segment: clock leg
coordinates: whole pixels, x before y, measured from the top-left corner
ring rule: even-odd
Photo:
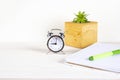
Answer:
[[[62,51],[58,52],[56,53],[59,53],[66,54]],[[50,50],[45,54],[49,54],[51,51]],[[52,53],[56,54],[53,52],[52,52]]]
[[[52,51],[49,50],[46,54],[50,53]]]
[[[64,54],[66,54],[62,51],[60,51]]]

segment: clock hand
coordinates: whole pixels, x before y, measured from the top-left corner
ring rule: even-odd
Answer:
[[[56,39],[56,46],[57,44],[57,37]]]
[[[50,43],[53,45],[57,45],[57,43]]]

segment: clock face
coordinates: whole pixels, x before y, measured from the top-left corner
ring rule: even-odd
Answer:
[[[47,45],[48,49],[54,52],[58,52],[62,50],[64,46],[64,42],[62,38],[61,37],[57,35],[55,35],[51,36],[48,40]]]

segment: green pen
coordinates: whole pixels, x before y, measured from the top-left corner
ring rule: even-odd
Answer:
[[[120,49],[116,49],[118,50],[112,50],[114,51],[107,52],[100,54],[94,55],[89,57],[90,62],[91,61],[103,58],[111,56],[118,54],[120,54]]]

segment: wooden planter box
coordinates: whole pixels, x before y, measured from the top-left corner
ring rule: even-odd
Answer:
[[[91,22],[85,23],[77,23],[69,22],[65,22],[65,40],[64,40],[66,45],[78,48],[84,48],[96,42],[97,42],[97,22],[89,21]]]

